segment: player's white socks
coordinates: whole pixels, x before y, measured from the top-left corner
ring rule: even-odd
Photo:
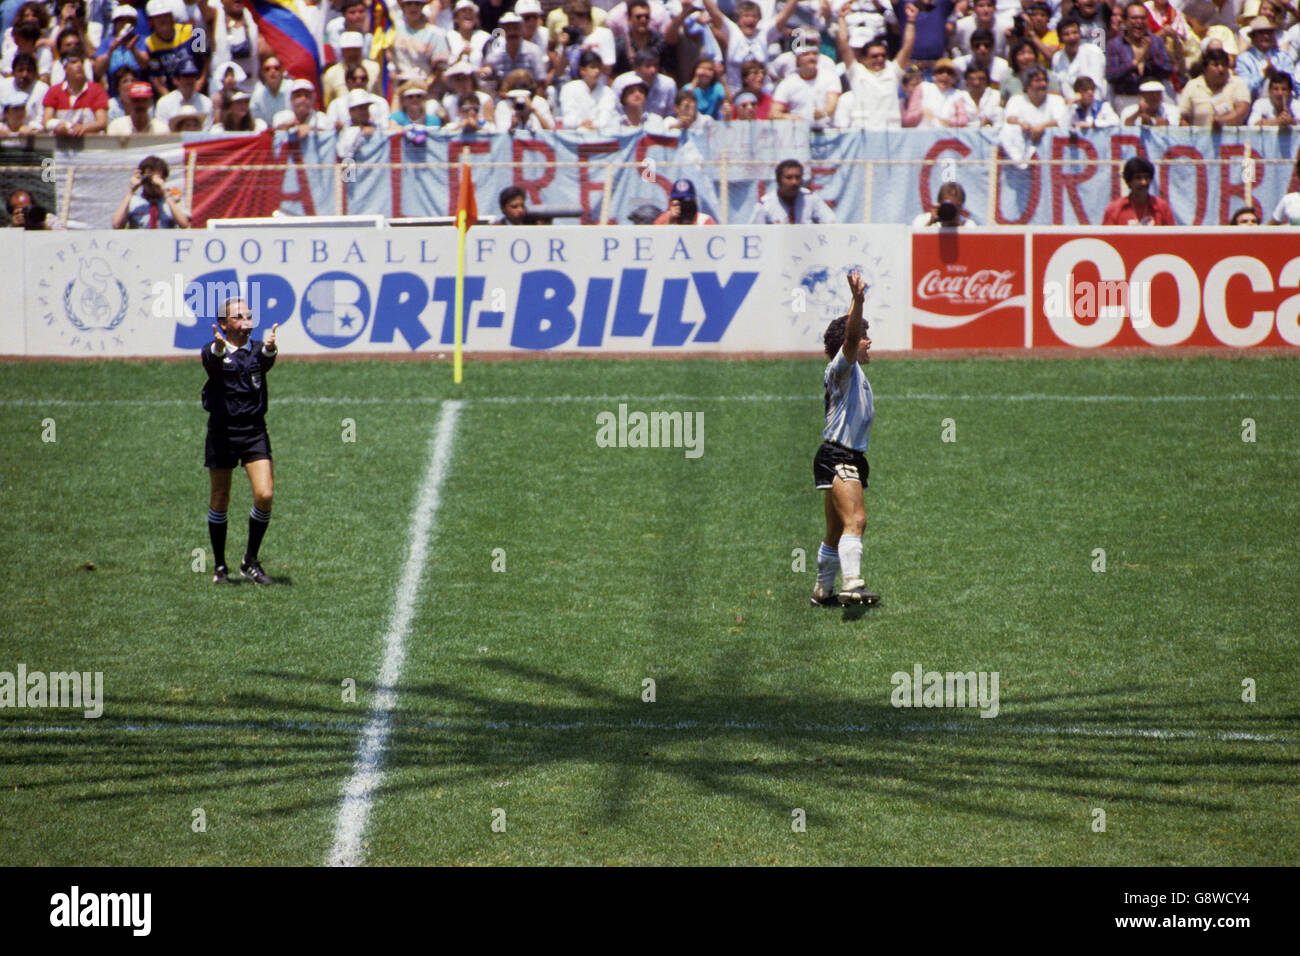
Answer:
[[[838,553],[844,581],[845,588],[850,581],[861,580],[861,568],[862,546],[861,537],[841,534],[838,544]]]
[[[817,556],[817,585],[824,592],[829,592],[833,589],[836,576],[840,566],[840,560],[838,551],[829,547],[823,540],[820,544]]]

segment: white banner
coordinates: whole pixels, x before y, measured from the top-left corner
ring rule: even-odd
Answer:
[[[860,268],[869,283],[866,310],[875,349],[906,348],[910,241],[905,226],[837,226],[625,227],[476,227],[469,232],[466,253],[466,351],[471,352],[637,352],[652,353],[817,352],[827,323],[848,308],[847,272]],[[457,233],[448,228],[269,228],[244,230],[26,233],[27,263],[20,292],[27,342],[3,342],[5,354],[76,356],[164,356],[191,353],[210,340],[216,306],[236,290],[252,299],[261,330],[279,322],[281,345],[290,354],[446,352],[452,344]]]

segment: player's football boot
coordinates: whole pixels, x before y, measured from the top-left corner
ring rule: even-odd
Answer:
[[[833,588],[824,592],[820,585],[816,585],[811,598],[811,605],[817,607],[831,607],[840,606]]]
[[[271,579],[264,572],[257,561],[249,561],[245,560],[241,562],[239,569],[242,576],[258,584],[265,585],[271,583]]]
[[[223,565],[219,565],[214,569],[213,584],[222,584],[229,583],[229,575],[227,566]]]
[[[844,589],[837,595],[838,603],[843,606],[856,605],[872,606],[880,601],[880,595],[865,590],[865,583],[861,578],[845,582]]]

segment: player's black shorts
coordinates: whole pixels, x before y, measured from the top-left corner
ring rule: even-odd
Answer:
[[[268,460],[272,458],[269,436],[264,420],[249,424],[215,423],[210,420],[205,445],[205,468],[232,468],[258,460]]]
[[[869,465],[862,453],[830,441],[824,441],[815,455],[813,466],[814,471],[815,487],[819,490],[831,488],[836,477],[846,481],[859,481],[865,490],[868,486]]]

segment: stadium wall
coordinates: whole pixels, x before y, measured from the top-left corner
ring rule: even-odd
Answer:
[[[870,285],[865,310],[877,350],[1227,346],[1235,348],[1300,346],[1300,237],[1286,229],[1003,229],[938,233],[895,226],[814,226],[473,228],[467,242],[465,345],[468,353],[618,353],[681,354],[816,353],[825,324],[846,308],[845,273],[859,267]],[[270,228],[260,229],[100,232],[0,232],[0,251],[10,275],[19,276],[18,321],[0,325],[0,354],[61,357],[164,357],[191,354],[209,340],[217,305],[236,290],[255,301],[262,328],[279,322],[285,347],[302,356],[447,352],[453,338],[456,232],[445,228]]]

